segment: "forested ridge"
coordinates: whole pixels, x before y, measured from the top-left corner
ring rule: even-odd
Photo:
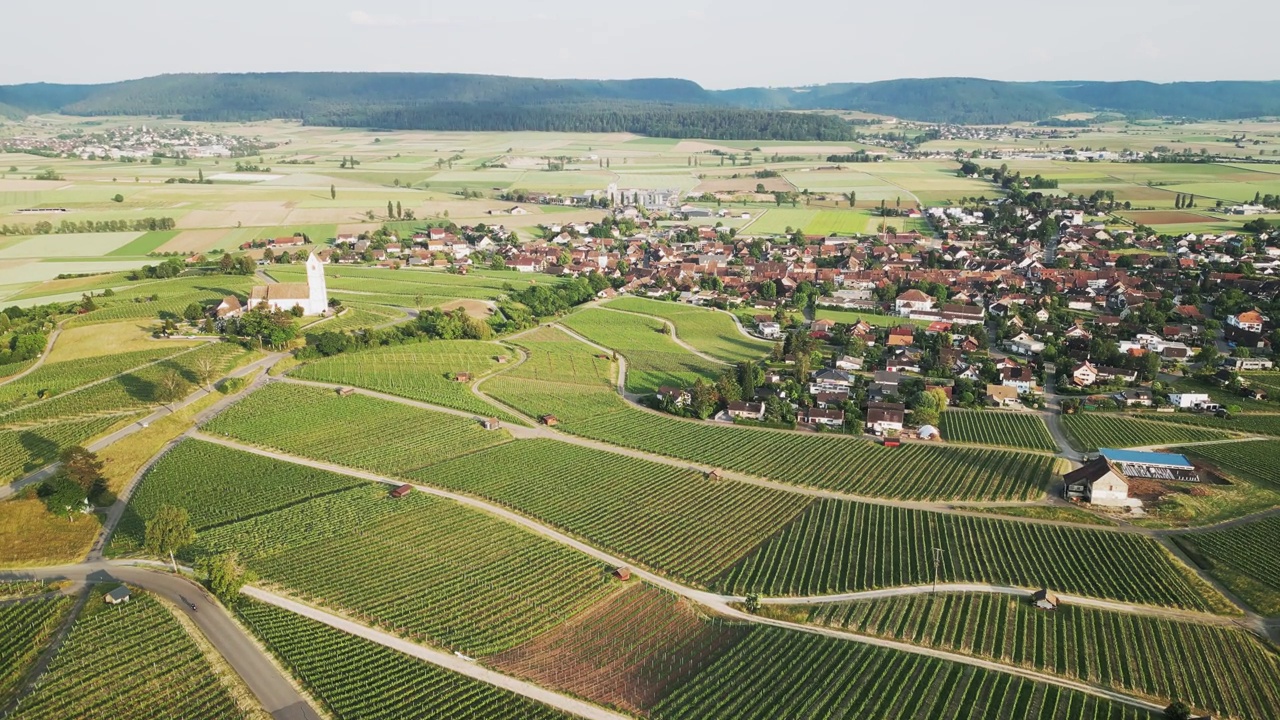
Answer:
[[[100,85],[35,84],[0,86],[0,118],[55,111],[75,115],[164,115],[204,121],[248,121],[275,118],[297,119],[310,124],[416,129],[482,130],[627,131],[656,136],[725,139],[841,140],[853,137],[848,124],[834,117],[794,112],[821,109],[856,110],[924,121],[969,124],[1043,120],[1059,114],[1091,110],[1115,112],[1131,117],[1163,116],[1223,119],[1280,115],[1280,82],[1212,82],[1159,84],[1144,82],[1053,82],[1013,83],[970,78],[903,79],[869,83],[840,83],[800,88],[745,88],[713,92],[682,79],[560,80],[479,75],[424,73],[258,73],[254,74],[174,74]]]

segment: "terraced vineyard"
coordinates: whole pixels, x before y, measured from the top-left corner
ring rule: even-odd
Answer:
[[[666,325],[657,319],[599,309],[588,309],[578,311],[564,318],[562,324],[595,343],[620,353],[627,361],[626,387],[629,392],[644,394],[654,392],[663,385],[685,387],[693,385],[697,379],[714,380],[724,368],[696,356],[678,345],[664,332]]]
[[[74,603],[71,597],[26,600],[22,602],[0,605],[0,707],[8,705],[30,668],[55,632]]]
[[[889,449],[862,439],[779,432],[683,420],[631,407],[606,388],[542,382],[498,376],[484,385],[487,393],[531,416],[553,413],[568,432],[618,445],[764,477],[778,481],[876,497],[916,500],[1027,500],[1041,497],[1058,464],[1053,457],[1010,451],[915,444]]]
[[[1057,452],[1058,448],[1042,418],[1037,415],[1022,413],[987,411],[948,410],[941,414],[939,427],[944,441],[1020,448],[1053,452]]]
[[[1174,535],[1174,540],[1214,577],[1264,615],[1280,615],[1280,544],[1276,543],[1280,535],[1280,518],[1272,517],[1222,530]]]
[[[513,352],[495,343],[464,340],[433,341],[382,347],[359,352],[347,353],[308,363],[292,371],[290,375],[303,379],[362,387],[421,401],[471,412],[483,417],[494,415],[513,423],[516,419],[500,411],[471,392],[471,382],[457,382],[454,378],[459,373],[469,373],[474,379],[504,367],[498,361],[498,357],[514,358]]]
[[[1243,629],[1171,621],[1139,614],[1109,612],[1062,604],[1054,614],[1034,609],[1025,598],[986,594],[945,594],[937,596],[922,595],[811,607],[809,622],[993,660],[1113,688],[1168,703],[1177,698],[1218,715],[1253,720],[1267,720],[1280,705],[1280,657]]]
[[[46,673],[39,680],[33,693],[24,699],[11,716],[15,720],[63,720],[67,718],[113,720],[153,720],[157,717],[218,720],[246,717],[204,656],[174,617],[151,596],[137,592],[129,603],[116,607],[91,602],[82,613]]]
[[[238,615],[268,649],[335,718],[377,718],[381,720],[414,720],[427,717],[440,720],[477,720],[481,718],[509,718],[523,720],[548,720],[571,717],[558,711],[502,689],[448,671],[314,621],[259,602],[247,601],[238,606]]]
[[[474,655],[503,651],[559,624],[610,592],[609,569],[585,556],[491,516],[419,492],[389,500],[387,486],[377,485],[331,494],[202,532],[188,555],[233,548],[265,581],[285,588],[308,601],[337,609],[355,619],[422,642]]]
[[[1063,425],[1071,442],[1080,451],[1095,451],[1100,448],[1121,448],[1208,441],[1231,437],[1230,433],[1181,425],[1161,421],[1157,422],[1144,420],[1133,416],[1110,413],[1080,413],[1062,416]],[[1164,419],[1175,419],[1175,414],[1160,416]]]
[[[690,720],[715,717],[748,720],[783,718],[883,718],[933,720],[967,720],[973,718],[1009,718],[1045,720],[1152,720],[1149,713],[1088,695],[964,665],[845,640],[762,626],[659,704],[650,715],[657,720]]]
[[[1267,440],[1225,443],[1176,448],[1172,451],[1186,454],[1209,461],[1220,469],[1244,480],[1258,485],[1262,487],[1280,491],[1280,476],[1275,469],[1280,466],[1280,443]]]
[[[205,426],[206,432],[231,436],[249,443],[277,448],[286,452],[380,473],[403,474],[470,452],[510,440],[506,430],[486,431],[474,420],[416,408],[391,401],[359,395],[341,397],[331,390],[277,382],[268,384],[224,411]],[[352,442],[349,433],[354,430],[369,442]]]
[[[93,362],[76,360],[46,364],[25,377],[0,386],[0,412],[12,409],[22,404],[40,399],[39,395],[50,396],[57,395],[89,383],[110,377],[175,354],[184,349],[180,346],[158,344],[154,349],[96,357]]]
[[[899,586],[928,585],[933,579],[934,547],[943,549],[937,575],[940,582],[972,581],[1031,588],[1048,587],[1061,592],[1138,603],[1223,612],[1230,609],[1224,598],[1178,563],[1154,540],[1133,534],[1035,524],[821,499],[789,526],[723,575],[716,585],[728,593],[805,596]]]
[[[747,635],[751,626],[702,617],[689,602],[637,582],[556,629],[512,650],[487,658],[485,662],[504,672],[605,705],[643,715],[668,693]]]
[[[514,442],[432,467],[415,475],[421,482],[480,495],[590,540],[594,545],[621,553],[646,565],[695,582],[706,583],[788,523],[812,500],[805,496],[729,481],[708,481],[700,473],[551,440],[531,440]]]
[[[112,553],[124,553],[138,549],[143,544],[146,523],[163,504],[187,508],[193,528],[200,532],[224,524],[291,505],[313,497],[367,484],[367,481],[268,458],[197,440],[186,440],[170,451],[148,471],[137,487],[111,541]]]
[[[529,351],[526,361],[486,383],[516,378],[569,385],[592,386],[599,388],[613,388],[613,378],[610,358],[555,327],[546,326],[521,334],[514,342]]]
[[[677,337],[700,351],[728,363],[736,363],[748,360],[759,360],[769,354],[773,347],[771,343],[746,336],[740,332],[733,318],[726,313],[687,305],[635,297],[622,297],[606,303],[606,307],[660,317],[671,321],[675,325]]]
[[[44,424],[0,426],[0,482],[14,479],[56,461],[61,451],[74,445],[83,444],[89,439],[108,433],[137,419],[140,415],[132,414],[97,416],[80,419],[74,419]]]

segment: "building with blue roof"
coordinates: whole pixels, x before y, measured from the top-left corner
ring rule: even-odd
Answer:
[[[1137,463],[1160,466],[1187,468],[1194,468],[1193,464],[1183,455],[1171,453],[1136,451],[1104,448],[1099,450],[1099,455],[1114,463]]]
[[[1120,471],[1126,478],[1167,481],[1200,482],[1200,477],[1195,467],[1183,454],[1136,451],[1104,448],[1099,450],[1099,457],[1106,461],[1110,466]]]

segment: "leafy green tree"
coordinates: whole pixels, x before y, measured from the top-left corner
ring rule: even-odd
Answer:
[[[232,604],[238,599],[241,588],[246,584],[256,580],[256,576],[241,563],[235,551],[228,551],[202,557],[196,567],[205,577],[206,585],[212,593],[226,604]]]
[[[196,534],[190,523],[189,512],[184,508],[165,504],[160,507],[152,518],[145,523],[145,549],[154,555],[168,555],[175,573],[177,571],[175,554],[195,542]]]
[[[184,309],[183,314],[184,319],[193,323],[203,316],[204,312],[203,308],[198,302],[192,302]]]
[[[123,203],[124,199],[123,194],[117,194],[112,197],[113,202],[119,203]]]
[[[331,185],[330,189],[331,199],[337,200],[336,199],[336,185],[332,184]]]
[[[104,464],[95,453],[82,446],[77,445],[68,448],[61,453],[60,459],[61,463],[60,472],[82,489],[87,497],[93,497],[99,495],[105,488],[105,478],[103,474]]]
[[[1191,709],[1187,704],[1181,701],[1175,701],[1167,706],[1164,712],[1164,716],[1165,720],[1189,720],[1193,717]]]

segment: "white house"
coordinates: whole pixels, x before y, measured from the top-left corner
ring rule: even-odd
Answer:
[[[908,316],[915,312],[928,312],[934,309],[934,299],[920,290],[911,289],[902,293],[896,298],[895,303],[897,314],[901,316]]]
[[[1023,355],[1039,354],[1045,350],[1045,343],[1037,340],[1026,332],[1023,332],[1008,341],[1009,345],[1011,351]]]
[[[1208,394],[1198,393],[1172,393],[1168,395],[1169,402],[1176,408],[1181,409],[1189,409],[1200,408],[1212,404],[1212,400]]]
[[[328,297],[323,265],[314,253],[310,253],[306,263],[307,279],[306,283],[281,283],[252,287],[248,304],[250,308],[256,308],[263,304],[274,310],[291,311],[296,307],[300,307],[304,316],[323,315],[328,309]]]
[[[1124,507],[1133,504],[1128,497],[1129,485],[1122,475],[1102,456],[1080,468],[1064,475],[1064,492],[1067,498],[1080,500],[1095,505],[1117,507]]]
[[[782,330],[781,325],[775,322],[762,322],[757,324],[758,334],[765,339],[780,339],[782,336]]]
[[[904,405],[897,403],[883,403],[873,402],[868,404],[865,425],[867,430],[877,435],[883,435],[893,433],[898,433],[902,431],[905,417],[905,410]]]
[[[1261,313],[1252,310],[1227,317],[1227,324],[1244,331],[1255,333],[1261,333],[1263,329],[1263,324],[1266,319]]]

